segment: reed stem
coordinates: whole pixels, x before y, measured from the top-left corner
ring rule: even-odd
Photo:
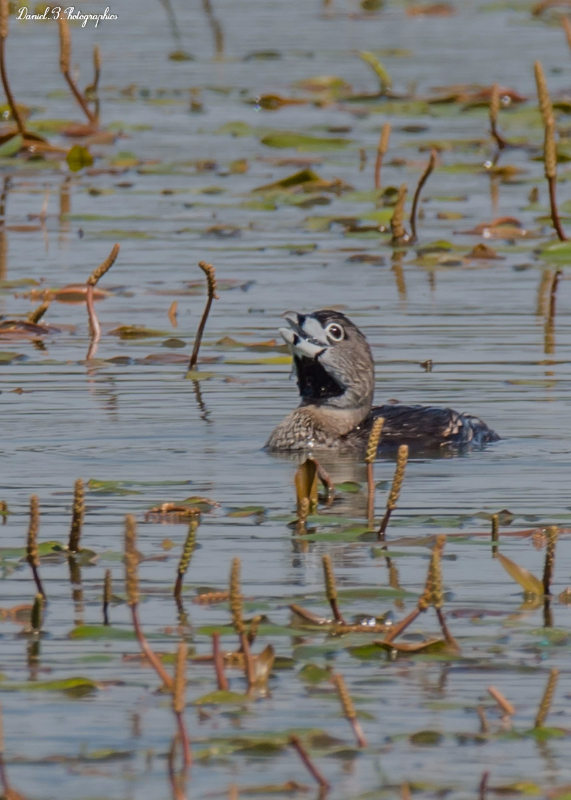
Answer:
[[[229,686],[224,667],[224,659],[220,647],[220,633],[212,633],[213,659],[216,675],[218,689],[222,691],[228,691]]]
[[[86,303],[90,330],[91,334],[92,344],[99,342],[101,335],[101,330],[98,318],[95,309],[93,293],[94,289],[98,282],[114,264],[120,249],[120,245],[115,243],[109,255],[91,274],[87,280],[86,299]]]
[[[374,177],[375,187],[376,190],[380,190],[381,186],[381,172],[382,164],[388,148],[391,129],[390,123],[385,123],[382,128],[377,149]]]
[[[336,584],[332,566],[331,559],[329,554],[323,554],[322,559],[324,574],[326,593],[327,598],[334,616],[335,621],[345,625],[345,622],[338,607]]]
[[[327,791],[331,788],[330,785],[313,763],[307,751],[298,736],[294,735],[290,735],[289,741],[300,757],[304,765],[321,788]]]
[[[183,583],[184,577],[188,569],[195,548],[196,540],[196,532],[198,525],[198,520],[193,516],[189,522],[189,526],[182,554],[178,565],[176,583],[175,581],[174,596],[177,603],[180,609]]]
[[[78,553],[80,548],[80,541],[85,510],[84,491],[84,481],[80,478],[76,480],[74,488],[74,496],[71,525],[68,544],[68,549],[70,553]]]
[[[393,510],[396,508],[402,487],[408,456],[409,449],[407,445],[400,445],[398,449],[395,472],[390,492],[387,500],[386,511],[378,531],[377,536],[377,541],[384,541],[386,530]]]
[[[105,573],[103,591],[103,618],[105,627],[110,625],[109,617],[109,608],[112,598],[112,574],[111,569],[106,569]]]
[[[180,642],[178,646],[174,679],[172,689],[172,707],[176,719],[179,737],[181,742],[183,757],[183,765],[186,771],[192,764],[192,754],[190,742],[184,719],[184,711],[186,703],[185,695],[186,691],[186,669],[188,654],[188,647],[185,642]]]
[[[550,710],[558,680],[559,670],[557,669],[551,669],[546,687],[538,709],[535,721],[534,728],[542,728],[546,720]]]
[[[32,495],[30,498],[30,518],[27,539],[27,560],[31,568],[38,593],[46,600],[46,595],[39,574],[39,568],[40,562],[37,541],[40,516],[38,495]]]
[[[343,676],[340,674],[336,673],[331,676],[331,680],[335,686],[337,690],[343,710],[345,716],[351,724],[358,747],[367,747],[367,742],[357,717],[357,713],[352,699],[348,691]]]
[[[214,266],[201,260],[198,265],[206,275],[207,283],[207,299],[205,307],[197,332],[193,349],[189,363],[189,371],[193,371],[196,367],[202,338],[213,300],[214,299],[220,299],[216,291],[217,287],[215,271]]]
[[[58,19],[60,39],[60,69],[69,86],[71,91],[91,125],[97,126],[97,118],[89,108],[86,100],[78,88],[70,73],[71,57],[71,36],[67,19],[61,14]]]
[[[423,187],[434,169],[436,161],[436,152],[433,148],[430,154],[430,158],[424,171],[420,178],[414,194],[410,219],[411,235],[409,240],[413,243],[417,241],[417,233],[416,222],[418,205]]]

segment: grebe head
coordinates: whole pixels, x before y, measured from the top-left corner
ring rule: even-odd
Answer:
[[[291,349],[302,405],[316,405],[339,409],[362,409],[365,417],[371,407],[374,388],[374,363],[367,340],[358,328],[343,314],[337,311],[325,309],[306,314],[289,311],[284,316],[290,328],[280,328],[280,334]]]

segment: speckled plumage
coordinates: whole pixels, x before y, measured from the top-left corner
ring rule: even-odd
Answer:
[[[499,436],[477,417],[457,412],[452,409],[394,404],[372,407],[374,384],[374,363],[369,346],[362,332],[346,317],[338,311],[322,310],[306,316],[289,311],[286,316],[290,329],[280,329],[281,335],[291,347],[301,400],[300,405],[275,428],[265,445],[269,451],[292,451],[331,448],[356,452],[365,449],[373,421],[380,416],[385,417],[379,449],[406,444],[413,448],[424,450],[484,444],[498,440]]]

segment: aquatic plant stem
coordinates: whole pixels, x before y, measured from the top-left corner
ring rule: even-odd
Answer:
[[[71,91],[91,125],[97,127],[97,119],[95,115],[88,107],[86,99],[79,90],[70,74],[71,56],[71,38],[68,21],[62,14],[58,20],[60,39],[60,69],[69,86]]]
[[[87,280],[86,285],[86,303],[91,334],[91,339],[92,345],[100,341],[101,334],[101,329],[95,309],[93,295],[94,289],[98,282],[108,271],[113,265],[118,255],[120,249],[120,245],[116,243],[113,247],[109,255],[91,274]]]
[[[433,148],[430,154],[430,158],[424,171],[420,178],[414,194],[410,219],[410,225],[411,231],[410,242],[413,243],[417,241],[417,234],[416,221],[418,205],[421,193],[424,186],[434,168],[436,161],[436,152]]]
[[[173,681],[152,649],[145,638],[140,625],[138,614],[139,591],[138,580],[138,555],[136,547],[137,532],[135,518],[128,514],[125,518],[125,532],[124,536],[125,552],[124,560],[125,568],[125,579],[127,595],[127,602],[131,609],[132,623],[137,640],[142,651],[165,685],[172,691]]]
[[[336,622],[340,623],[344,625],[346,624],[338,607],[337,598],[336,584],[331,561],[331,558],[329,554],[324,554],[322,558],[326,591],[326,595]]]
[[[378,145],[377,150],[375,165],[374,179],[375,189],[380,191],[381,185],[381,172],[382,164],[388,148],[391,129],[390,123],[385,123],[382,128]]]
[[[374,472],[374,462],[376,457],[383,426],[385,421],[383,417],[378,417],[374,422],[369,436],[365,460],[367,467],[367,487],[368,491],[367,498],[367,516],[369,528],[373,528],[374,524],[374,503],[375,495]]]
[[[559,673],[559,669],[551,669],[546,687],[537,712],[534,727],[537,729],[543,727],[549,713],[553,699],[558,680]]]
[[[377,541],[384,541],[386,532],[392,511],[396,508],[402,486],[406,466],[408,458],[408,451],[409,449],[407,445],[400,445],[398,449],[396,466],[393,481],[387,502],[385,513],[377,534]]]
[[[488,692],[504,712],[506,715],[511,716],[515,713],[516,709],[504,696],[496,687],[490,686],[487,689]]]
[[[555,551],[558,534],[558,530],[557,526],[549,526],[546,531],[547,535],[547,543],[544,566],[543,577],[543,586],[544,596],[549,597],[551,594],[551,585],[553,574],[555,559]]]
[[[194,551],[196,539],[196,532],[198,525],[198,521],[194,516],[190,521],[187,535],[180,561],[177,570],[177,576],[174,591],[174,596],[179,610],[182,610],[182,589],[184,577],[187,571]]]
[[[384,641],[385,643],[389,644],[406,630],[407,627],[426,609],[417,607],[403,620],[399,624],[394,626],[386,635]]]
[[[241,649],[244,659],[244,669],[248,690],[250,690],[255,682],[254,667],[250,646],[246,633],[240,634]]]
[[[327,791],[331,788],[328,782],[313,763],[309,755],[298,736],[292,734],[289,738],[289,742],[299,755],[304,765],[317,783],[323,790]]]
[[[489,771],[485,771],[482,776],[479,786],[479,800],[485,800],[488,787]]]
[[[186,703],[185,699],[186,679],[186,667],[188,655],[188,647],[186,643],[180,642],[178,646],[175,668],[175,672],[172,690],[172,706],[176,721],[183,754],[183,764],[184,770],[188,770],[192,764],[192,754],[190,741],[184,720],[184,710]]]
[[[491,134],[500,152],[508,146],[508,143],[503,136],[502,137],[497,128],[498,117],[500,108],[500,104],[499,87],[497,83],[492,86],[490,98],[489,113]]]
[[[207,281],[207,299],[205,307],[197,332],[193,349],[189,363],[189,372],[193,371],[196,367],[202,338],[213,300],[214,299],[220,299],[216,291],[217,287],[214,266],[201,260],[198,265],[206,275]]]
[[[227,691],[229,687],[228,681],[225,674],[224,665],[224,659],[220,647],[220,633],[212,633],[213,661],[215,669],[218,689],[222,691]]]
[[[556,311],[556,303],[557,291],[560,279],[562,275],[562,271],[558,269],[554,274],[550,289],[550,298],[548,316],[549,320],[553,321],[555,317]]]
[[[331,680],[337,690],[343,710],[345,716],[350,723],[358,746],[362,748],[367,747],[367,742],[360,724],[357,718],[357,713],[354,704],[346,686],[343,676],[338,673],[331,675]]]
[[[27,554],[26,558],[31,568],[38,593],[46,600],[46,595],[39,574],[39,568],[40,562],[37,541],[40,514],[39,511],[39,501],[37,495],[30,496],[30,519],[27,538]]]
[[[491,531],[492,553],[492,557],[496,559],[498,551],[499,533],[499,518],[498,514],[493,514],[491,521]]]
[[[26,137],[26,130],[20,115],[10,88],[5,63],[5,44],[8,34],[9,5],[8,0],[0,0],[0,75],[7,102],[13,119],[16,125],[19,134],[24,138]]]
[[[68,543],[68,551],[71,553],[78,553],[80,548],[80,541],[85,510],[84,491],[84,481],[80,478],[76,480],[74,487],[74,497],[72,513],[72,518]]]
[[[111,569],[106,569],[104,578],[103,597],[103,619],[105,627],[110,625],[109,617],[109,607],[112,597],[112,576]]]

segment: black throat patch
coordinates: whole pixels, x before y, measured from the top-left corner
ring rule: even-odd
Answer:
[[[298,386],[301,398],[305,401],[318,402],[324,402],[331,398],[338,397],[344,393],[345,387],[341,385],[331,377],[317,359],[313,360],[305,357],[294,356],[294,360],[296,369]]]

